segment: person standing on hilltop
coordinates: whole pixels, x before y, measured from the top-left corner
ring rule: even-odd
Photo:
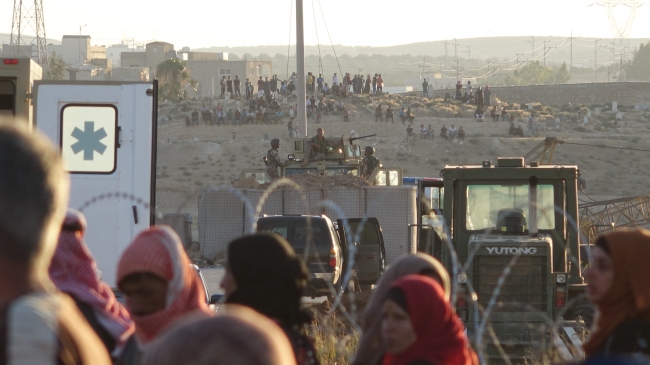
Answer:
[[[483,88],[479,86],[476,92],[475,98],[477,106],[480,108],[483,108],[484,104],[484,94],[482,89]]]
[[[265,84],[262,76],[260,76],[258,82],[257,80],[258,92],[264,90],[264,88]]]
[[[277,75],[274,75],[271,80],[270,83],[270,91],[275,94],[277,92],[278,88],[278,83],[277,85],[278,80],[276,76]]]
[[[276,180],[280,178],[278,171],[278,167],[284,167],[287,165],[286,162],[282,162],[279,156],[278,150],[280,146],[280,141],[276,138],[271,140],[271,149],[267,151],[266,160],[266,170],[272,180]]]
[[[366,94],[370,94],[371,80],[370,75],[368,74],[365,82],[364,93]]]
[[[334,73],[332,79],[332,86],[337,85],[339,84],[339,80],[337,76],[337,73]]]
[[[322,74],[319,74],[318,78],[316,80],[317,85],[319,94],[320,93],[323,93],[323,89],[324,79],[322,76]]]
[[[384,82],[382,77],[381,74],[379,74],[377,80],[377,91],[382,92],[383,92],[383,82]]]
[[[241,81],[238,76],[237,74],[235,77],[235,80],[233,81],[234,89],[235,96],[241,97]]]
[[[220,82],[221,94],[220,96],[223,97],[225,93],[226,89],[226,76],[223,76],[223,77]]]
[[[461,100],[463,99],[462,90],[462,86],[461,81],[457,81],[456,87],[456,91],[455,98],[457,100]]]
[[[227,88],[227,90],[230,95],[234,94],[233,93],[233,81],[232,81],[230,76],[229,75],[226,82]]]
[[[372,80],[372,84],[373,94],[376,93],[377,87],[377,74],[375,74]]]
[[[468,95],[472,95],[473,93],[473,87],[470,80],[468,80],[467,83],[467,91]]]
[[[375,151],[374,147],[370,146],[366,146],[364,152],[365,157],[361,160],[361,175],[364,179],[368,180],[377,166],[378,167],[381,166],[381,161],[374,156]]]
[[[491,105],[491,90],[487,84],[484,90],[484,104],[486,107],[490,107]]]
[[[429,99],[429,92],[428,94],[429,83],[428,83],[426,78],[424,78],[424,80],[422,84],[423,92],[423,97],[427,97],[425,98]]]

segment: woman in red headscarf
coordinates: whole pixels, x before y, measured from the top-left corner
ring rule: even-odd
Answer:
[[[593,260],[585,274],[587,282],[587,297],[598,307],[599,313],[595,329],[584,346],[587,357],[601,354],[606,355],[641,353],[650,356],[650,266],[647,261],[650,256],[650,231],[642,229],[615,231],[602,236],[598,239],[592,252]]]
[[[396,281],[388,292],[382,308],[383,319],[382,324],[382,334],[387,352],[382,361],[382,365],[471,365],[478,364],[477,357],[469,345],[460,320],[452,309],[443,289],[437,282],[430,278],[420,275],[408,275]]]

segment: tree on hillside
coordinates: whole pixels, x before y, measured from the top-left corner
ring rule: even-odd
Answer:
[[[159,94],[161,99],[177,100],[183,94],[184,88],[188,86],[197,90],[198,82],[190,77],[189,72],[184,61],[174,58],[162,62],[157,66],[156,73],[156,78],[159,80],[160,90]]]
[[[625,69],[627,76],[628,80],[633,80],[646,81],[650,80],[650,41],[646,44],[641,44],[638,49],[634,51],[633,58],[631,61],[626,64]]]
[[[512,74],[505,77],[505,85],[545,85],[559,83],[555,81],[557,76],[562,76],[564,79],[564,74],[560,75],[553,71],[553,69],[549,67],[545,67],[538,62],[540,61],[534,61],[528,63],[520,69],[514,71]],[[566,64],[563,65],[566,72]],[[562,70],[562,67],[558,70],[558,71]]]
[[[229,59],[229,61],[238,61],[242,59],[238,56],[239,55],[233,53],[229,53],[228,55]]]
[[[558,69],[555,73],[555,84],[559,84],[568,83],[570,79],[570,73],[567,66],[566,62],[563,62],[563,63]]]
[[[242,59],[245,60],[252,60],[254,58],[252,54],[248,53],[244,53],[242,56]]]
[[[45,75],[45,80],[65,80],[65,68],[67,64],[63,59],[61,55],[56,54],[54,51],[49,59],[47,65],[47,69]]]

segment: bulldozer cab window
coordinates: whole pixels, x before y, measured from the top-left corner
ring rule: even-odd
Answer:
[[[465,229],[469,231],[493,230],[498,229],[497,225],[500,218],[512,212],[523,214],[524,218],[529,218],[529,186],[525,182],[520,185],[494,185],[484,184],[468,185],[466,189],[466,216]],[[553,184],[539,184],[537,190],[537,209],[538,229],[543,230],[550,230],[555,228],[554,191]],[[524,220],[524,231],[528,230],[528,223]]]
[[[4,79],[6,80],[0,80],[0,117],[7,116],[11,116],[15,115],[15,101],[16,87],[14,81]]]

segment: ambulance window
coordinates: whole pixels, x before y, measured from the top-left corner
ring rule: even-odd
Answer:
[[[92,174],[111,174],[116,170],[117,155],[116,151],[117,145],[116,141],[117,125],[117,108],[112,105],[66,105],[61,111],[61,146],[64,168],[71,173]]]
[[[0,80],[0,116],[11,116],[15,115],[15,83],[10,80]]]

